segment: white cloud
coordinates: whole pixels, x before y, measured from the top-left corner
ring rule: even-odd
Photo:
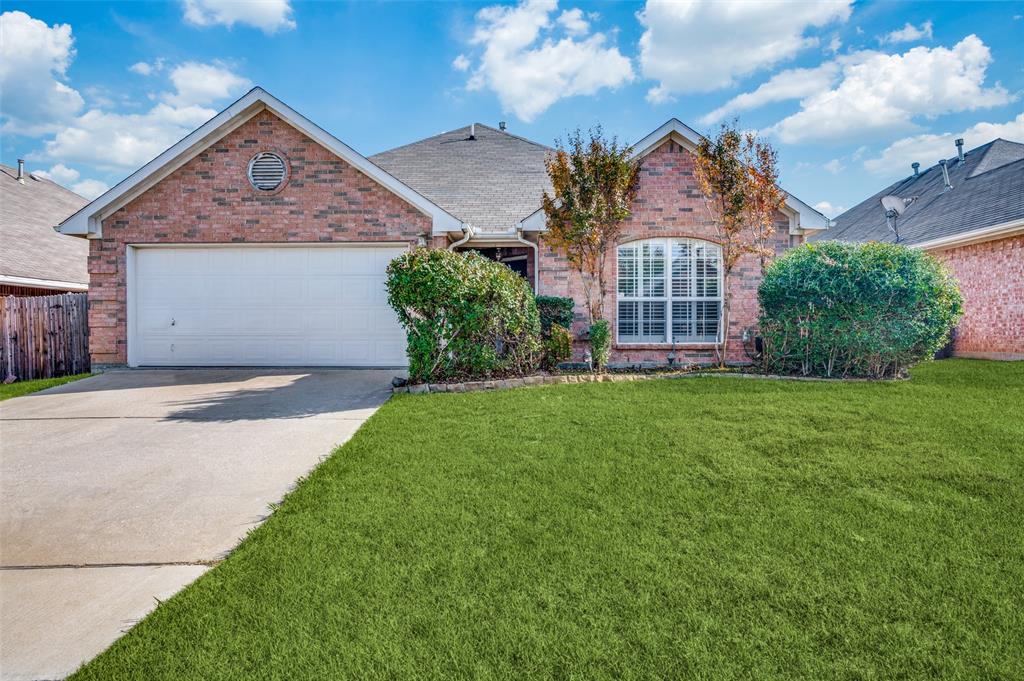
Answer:
[[[817,38],[806,36],[808,29],[848,19],[852,0],[794,3],[777,1],[745,2],[717,2],[710,0],[649,0],[638,17],[645,30],[640,40],[640,62],[643,75],[660,83],[647,93],[650,100],[656,102],[665,101],[680,93],[710,91],[730,86],[737,79],[791,58],[802,49],[818,44]]]
[[[54,182],[70,189],[81,196],[90,199],[97,197],[109,188],[107,184],[101,181],[93,179],[86,179],[79,181],[80,172],[59,162],[47,170],[41,170],[33,171],[33,175],[49,179]]]
[[[163,100],[169,104],[177,106],[207,105],[214,101],[237,95],[252,85],[249,80],[220,65],[186,62],[171,70],[170,79],[175,88],[175,93],[164,93]]]
[[[109,172],[118,172],[140,167],[216,114],[211,104],[235,96],[249,84],[248,80],[233,73],[221,65],[190,62],[171,69],[170,79],[175,88],[174,92],[164,93],[156,104],[143,113],[121,113],[95,107],[72,120],[44,142],[42,151],[29,155],[32,160],[91,166]],[[82,188],[94,190],[97,185]]]
[[[879,175],[896,177],[910,174],[910,164],[915,161],[921,163],[923,168],[930,167],[943,158],[952,158],[956,152],[954,140],[962,137],[965,141],[964,150],[970,150],[1000,137],[1008,140],[1024,142],[1024,112],[1004,123],[980,122],[958,133],[922,134],[909,137],[899,140],[890,145],[876,157],[865,160],[864,165],[865,169]]]
[[[458,71],[463,72],[467,71],[470,68],[471,64],[470,60],[464,55],[460,54],[453,60],[452,65],[453,68]]]
[[[72,30],[70,24],[55,24],[51,27],[21,11],[11,11],[0,14],[0,90],[3,94],[2,129],[6,132],[37,135],[57,129],[61,123],[73,117],[85,105],[81,95],[65,83],[67,69],[74,55]]]
[[[49,179],[61,185],[67,185],[77,180],[80,176],[80,172],[61,163],[53,165],[49,170],[35,170],[32,174]]]
[[[830,41],[827,47],[828,51],[833,54],[838,53],[842,46],[842,40],[837,36],[833,36]]]
[[[490,5],[477,12],[475,30],[470,43],[483,48],[478,63],[467,84],[469,90],[489,89],[496,93],[504,110],[513,112],[522,121],[531,121],[561,98],[579,95],[592,95],[605,88],[613,88],[631,81],[634,77],[631,63],[616,47],[607,45],[607,37],[602,33],[577,33],[580,23],[570,20],[571,30],[562,23],[552,22],[552,15],[557,9],[557,0],[524,0],[515,6]]]
[[[164,66],[164,58],[158,58],[153,63],[149,63],[142,61],[136,63],[129,67],[130,71],[139,75],[148,76],[163,70]]]
[[[837,59],[843,68],[839,85],[811,95],[801,100],[801,110],[763,131],[787,143],[826,139],[843,140],[855,135],[913,129],[915,117],[934,117],[944,113],[973,110],[1005,104],[1015,99],[1002,86],[984,87],[986,70],[992,59],[989,49],[976,35],[969,35],[951,48],[939,47],[916,47],[903,54],[887,54],[868,50]]]
[[[826,171],[832,174],[836,175],[846,168],[842,163],[840,159],[836,158],[829,161],[822,166]]]
[[[282,30],[294,29],[296,24],[292,17],[292,8],[289,0],[184,0],[184,18],[186,22],[203,27],[217,25],[232,27],[237,23],[257,28],[269,34]]]
[[[919,26],[915,26],[908,22],[902,29],[895,30],[880,38],[879,41],[884,44],[889,44],[903,42],[912,42],[924,39],[932,39],[933,35],[933,23],[929,20]]]
[[[828,89],[834,82],[839,74],[840,68],[836,62],[826,62],[815,68],[800,68],[781,71],[753,91],[736,96],[717,109],[700,118],[703,124],[709,125],[742,111],[754,109],[769,103],[803,98]]]
[[[839,205],[834,205],[828,201],[821,201],[813,205],[814,209],[830,218],[833,218],[841,214],[846,211],[846,207]]]
[[[585,19],[582,11],[577,7],[572,9],[563,11],[558,18],[558,23],[564,27],[569,35],[576,36],[584,35],[588,32],[590,27],[589,22]]]
[[[80,182],[73,184],[70,189],[84,198],[92,200],[106,192],[109,187],[105,182],[93,179],[87,179]]]
[[[161,102],[147,112],[139,114],[124,114],[95,109],[87,111],[44,143],[43,152],[28,155],[30,159],[39,160],[64,161],[68,163],[93,166],[106,171],[121,171],[137,168],[150,160],[216,114],[215,110],[195,106],[175,107]]]

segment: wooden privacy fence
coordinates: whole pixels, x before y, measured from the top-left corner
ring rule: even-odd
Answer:
[[[0,379],[4,381],[46,378],[88,372],[90,368],[88,342],[87,293],[66,293],[57,295],[30,297],[0,296],[0,328],[2,335],[0,342]]]

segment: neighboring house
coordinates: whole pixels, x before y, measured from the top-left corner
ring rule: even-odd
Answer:
[[[37,296],[71,291],[80,292],[88,288],[88,245],[80,240],[56,233],[53,226],[89,203],[86,199],[47,179],[25,172],[22,161],[17,169],[0,164],[0,295]]]
[[[89,239],[91,353],[93,365],[309,365],[404,366],[405,336],[386,300],[384,270],[390,259],[414,246],[477,249],[514,266],[533,280],[540,294],[571,295],[581,304],[579,277],[567,269],[565,259],[537,241],[545,228],[539,195],[547,185],[543,162],[546,147],[479,124],[366,158],[258,87],[64,222],[60,231]],[[640,191],[611,272],[618,282],[606,305],[617,332],[613,360],[664,362],[674,343],[679,360],[710,358],[717,336],[721,294],[720,253],[693,175],[693,149],[700,136],[673,119],[635,146],[643,165]],[[743,360],[739,339],[756,318],[757,261],[749,257],[737,270],[730,360]],[[780,216],[776,248],[781,251],[828,223],[822,215],[790,196]]]
[[[836,218],[832,230],[815,238],[856,242],[872,241],[897,242],[929,252],[945,263],[957,278],[964,301],[964,316],[956,330],[952,352],[959,356],[998,359],[1024,359],[1024,144],[998,139],[964,153],[962,140],[956,140],[957,155],[920,172],[916,163],[913,174],[886,188]],[[891,196],[899,198],[905,207],[901,215],[888,214],[880,199]]]

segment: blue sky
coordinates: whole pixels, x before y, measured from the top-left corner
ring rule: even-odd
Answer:
[[[911,160],[926,166],[954,153],[953,138],[965,135],[969,149],[996,136],[1024,140],[1024,3],[694,2],[601,3],[546,0],[500,3],[415,3],[186,0],[179,2],[22,2],[6,0],[0,28],[0,73],[3,163],[26,157],[29,166],[91,197],[121,179],[254,85],[262,86],[366,155],[476,121],[494,125],[505,119],[511,132],[548,144],[571,128],[598,124],[627,141],[635,141],[674,115],[701,132],[712,131],[720,119],[738,116],[742,127],[758,130],[778,148],[784,188],[832,216],[908,173]]]

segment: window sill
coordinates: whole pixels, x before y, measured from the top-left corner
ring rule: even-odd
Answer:
[[[617,343],[613,344],[613,349],[632,350],[672,350],[674,344],[668,343]],[[713,343],[676,343],[674,346],[676,350],[713,350],[717,348],[719,344]]]

